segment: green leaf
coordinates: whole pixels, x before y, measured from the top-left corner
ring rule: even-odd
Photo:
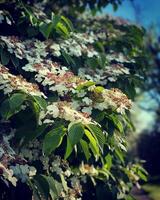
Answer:
[[[73,33],[73,25],[71,21],[67,18],[63,16],[61,16],[61,20],[63,20],[64,21],[66,26],[68,27],[69,31],[72,31]]]
[[[29,102],[31,103],[30,106],[33,111],[35,117],[37,122],[38,122],[39,118],[40,109],[39,105],[35,102]]]
[[[61,51],[62,55],[69,66],[70,65],[75,66],[76,65],[74,59],[68,54],[66,52],[62,51],[62,53]]]
[[[90,132],[86,129],[85,130],[85,135],[86,135],[90,142],[90,144],[89,145],[92,151],[95,156],[99,156],[100,155],[99,150],[98,143],[97,142]]]
[[[61,16],[59,15],[53,15],[52,18],[52,22],[55,29],[56,27],[56,25],[60,22],[61,18]]]
[[[8,53],[9,52],[3,49],[1,51],[1,61],[2,65],[7,65],[9,62],[10,58],[10,54]]]
[[[73,146],[72,146],[70,141],[68,137],[67,138],[67,145],[65,154],[64,159],[67,159],[69,157],[73,150]]]
[[[103,151],[103,149],[105,142],[105,137],[101,129],[97,126],[93,124],[89,124],[85,127],[87,127],[97,140],[100,146],[102,151]]]
[[[69,125],[68,132],[68,137],[72,146],[73,146],[78,143],[83,136],[84,132],[84,128],[82,124],[80,123],[74,123],[76,124]]]
[[[64,175],[61,173],[60,176],[63,187],[66,192],[68,192],[67,180],[66,182]]]
[[[50,175],[49,177],[48,175],[47,180],[49,184],[50,194],[52,199],[54,200],[55,199],[59,199],[60,195],[62,191],[63,186],[61,185],[63,184],[61,184],[52,177]]]
[[[60,146],[61,143],[64,135],[65,134],[64,127],[62,126],[57,128],[56,128],[47,133],[44,139],[43,144],[43,152],[47,155],[51,154],[58,146]]]
[[[79,91],[83,89],[87,88],[93,85],[94,85],[96,84],[92,81],[88,81],[84,83],[83,83],[79,85],[78,85],[76,89]]]
[[[124,162],[124,157],[122,156],[124,156],[122,152],[118,149],[115,149],[115,152],[117,156],[120,160],[123,164]]]
[[[26,131],[26,129],[25,127],[23,131],[23,126],[22,129],[16,131],[18,132],[15,133],[19,134],[17,133],[22,134],[22,133],[24,134],[20,136],[23,137],[24,137],[23,144],[21,145],[25,145],[29,143],[28,142],[32,141],[36,138],[40,136],[45,130],[47,126],[48,125],[44,124],[38,127],[34,130],[32,130]]]
[[[99,67],[99,62],[97,58],[93,57],[92,58],[88,58],[86,62],[87,66],[93,69],[95,69]]]
[[[32,96],[35,101],[39,106],[40,108],[46,110],[47,104],[46,100],[44,98],[37,96]]]
[[[71,122],[68,128],[67,146],[66,148],[65,159],[67,159],[69,157],[73,150],[74,146],[75,145],[80,142],[80,141],[84,134],[84,128],[81,123],[74,123],[73,125]]]
[[[56,31],[65,37],[69,36],[69,31],[65,25],[61,22],[58,22],[56,26]]]
[[[4,100],[6,101],[3,101],[0,107],[0,114],[1,114],[3,118],[7,120],[8,119],[13,115],[21,110],[21,106],[25,100],[26,99],[26,95],[21,93],[16,93],[14,94],[10,97],[11,98]]]
[[[124,133],[123,125],[118,116],[114,114],[110,114],[112,115],[106,115],[106,117],[112,121],[114,125],[120,132],[120,133]]]
[[[106,168],[109,170],[111,169],[112,165],[112,158],[111,154],[108,153],[105,157],[105,162],[106,160],[105,167]]]
[[[39,193],[40,193],[43,198],[43,199],[48,200],[49,196],[50,189],[49,187],[48,178],[47,180],[46,176],[42,175],[38,175],[36,176],[35,176],[33,180],[34,180],[34,184],[37,186],[38,192]]]
[[[16,56],[12,55],[10,56],[11,58],[11,60],[13,64],[16,68],[19,66],[19,60]]]
[[[39,28],[40,31],[46,39],[48,39],[50,35],[51,34],[54,27],[53,23],[51,21],[49,24],[43,23],[42,22]]]
[[[12,113],[10,107],[9,100],[8,99],[4,101],[3,101],[0,107],[0,113],[3,119],[7,120],[8,119],[12,116]]]
[[[147,182],[147,176],[140,170],[138,170],[138,175],[140,178],[141,179],[146,182]]]
[[[26,99],[26,94],[20,93],[16,93],[12,95],[9,99],[10,108],[12,113],[17,112],[15,111],[20,110],[21,106]]]
[[[89,147],[87,143],[87,142],[82,139],[81,138],[80,143],[82,148],[87,161],[90,159],[91,155],[89,151]]]

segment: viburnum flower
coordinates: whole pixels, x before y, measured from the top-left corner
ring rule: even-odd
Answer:
[[[47,107],[47,111],[41,111],[40,116],[40,124],[47,122],[44,120],[48,119],[52,121],[46,121],[49,122],[53,122],[52,120],[56,119],[54,118],[58,118],[65,119],[66,121],[75,122],[83,122],[81,123],[86,124],[93,123],[91,118],[88,117],[90,116],[86,113],[81,112],[77,111],[71,107],[71,102],[61,101],[60,102],[56,102],[51,104]]]
[[[97,176],[98,174],[98,172],[94,166],[92,165],[85,164],[82,162],[79,168],[79,169],[81,173],[81,174],[85,175],[86,174],[93,176]]]
[[[109,90],[106,89],[102,91],[101,95],[102,99],[101,102],[95,104],[94,107],[98,109],[102,110],[110,108],[116,109],[116,111],[122,114],[126,111],[124,110],[129,110],[131,108],[132,104],[131,100],[129,99],[128,98],[123,92],[122,94],[122,91],[118,89],[113,88]]]
[[[0,90],[3,90],[4,94],[12,93],[12,91],[19,90],[24,91],[22,92],[28,93],[32,95],[38,96],[42,96],[45,97],[45,96],[39,89],[38,85],[34,84],[35,83],[30,83],[23,78],[23,77],[19,75],[19,76],[12,75],[7,68],[1,65],[0,66]]]

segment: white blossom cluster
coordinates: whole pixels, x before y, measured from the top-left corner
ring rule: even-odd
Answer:
[[[4,42],[4,44],[6,44],[8,52],[12,54],[15,54],[16,57],[20,59],[24,59],[23,58],[27,59],[29,63],[34,63],[43,61],[42,60],[42,58],[46,57],[48,53],[47,53],[46,49],[47,45],[45,43],[38,40],[23,40],[16,36],[0,36],[0,41]]]
[[[43,111],[43,109],[40,113],[39,124],[46,123],[53,123],[55,118],[65,119],[66,121],[75,122],[82,122],[84,124],[88,124],[92,122],[92,120],[87,114],[77,111],[71,107],[71,103],[64,101],[60,101],[51,104],[47,106],[47,111]]]
[[[14,132],[13,130],[8,134],[3,135],[1,140],[0,141],[0,168],[1,174],[5,180],[11,182],[15,187],[19,178],[22,182],[26,182],[27,180],[35,175],[36,175],[36,170],[33,166],[29,166],[26,161],[26,160],[23,159],[23,157],[17,157],[16,151],[10,146],[10,141],[13,137],[14,136]]]
[[[39,96],[44,96],[42,92],[41,92],[36,84],[30,83],[25,80],[22,76],[16,76],[10,73],[8,69],[0,64],[0,90],[3,90],[4,94],[8,94],[14,92],[12,91],[20,90],[26,93],[28,93],[32,95]]]
[[[53,55],[58,57],[60,56],[62,51],[63,51],[69,55],[72,56],[79,57],[83,55],[87,55],[87,57],[89,57],[98,56],[98,52],[94,49],[92,44],[97,40],[97,36],[92,33],[89,34],[91,35],[84,33],[71,33],[69,38],[65,40],[61,41],[58,43],[53,42],[53,43],[50,47],[50,48],[53,52]]]
[[[93,69],[79,68],[78,74],[79,76],[87,79],[88,80],[94,81],[95,83],[103,85],[106,85],[108,81],[113,82],[117,81],[117,78],[123,75],[128,75],[130,74],[129,69],[120,64],[114,64],[110,65],[106,64],[106,66],[102,69],[98,69],[98,68],[94,70]]]
[[[32,166],[27,165],[29,164],[20,165],[22,164],[18,164],[14,165],[11,165],[10,168],[13,172],[13,175],[19,180],[24,183],[25,182],[30,178],[36,175],[36,168]]]
[[[58,63],[54,63],[50,61],[46,61],[48,62],[42,63],[30,64],[30,63],[24,66],[23,69],[24,70],[28,72],[36,72],[35,79],[38,83],[41,83],[44,87],[48,86],[48,89],[53,92],[55,91],[58,92],[59,95],[62,96],[70,91],[74,92],[74,91],[78,84],[85,82],[85,81],[76,76],[64,66],[59,65]]]
[[[64,160],[59,156],[54,156],[54,155],[49,157],[43,154],[42,151],[42,146],[40,140],[36,139],[35,140],[29,143],[26,147],[21,149],[20,154],[20,155],[26,159],[31,163],[35,161],[41,161],[43,168],[44,171],[51,174],[56,173],[56,175],[63,179],[64,176],[63,183],[65,182],[65,190],[62,186],[60,196],[67,200],[72,200],[70,199],[77,200],[77,199],[81,200],[82,188],[78,177],[74,174],[69,166],[69,163],[65,160]],[[12,175],[13,174],[14,174],[16,178],[20,179],[23,183],[24,182],[29,178],[30,178],[36,174],[36,169],[32,166],[28,166],[27,164],[23,165],[16,164],[15,166],[11,166]],[[72,186],[68,186],[68,181],[70,181]]]
[[[107,108],[112,108],[116,109],[117,112],[122,114],[126,112],[124,111],[127,110],[131,109],[132,104],[131,100],[129,100],[127,96],[124,94],[118,89],[112,88],[114,89],[108,90],[107,89],[102,91],[102,96],[101,96],[103,100],[101,101],[103,102],[96,103],[94,107],[100,110],[109,109]]]
[[[115,102],[111,99],[104,99],[104,102],[97,106],[97,100],[94,96],[94,98],[89,98],[87,93],[86,92],[82,90],[80,91],[76,90],[77,86],[85,83],[86,81],[87,80],[83,79],[90,76],[84,75],[82,79],[77,76],[76,76],[65,67],[60,65],[59,64],[48,61],[49,62],[31,65],[29,64],[25,65],[23,68],[25,71],[36,72],[35,79],[37,82],[41,83],[44,87],[47,86],[50,91],[57,91],[60,96],[64,96],[64,94],[68,94],[68,92],[70,92],[80,98],[82,98],[81,102],[79,102],[75,101],[73,97],[72,100],[72,105],[68,107],[72,107],[77,110],[80,106],[84,107],[80,110],[84,113],[86,113],[91,114],[92,110],[93,107],[100,108],[98,109],[102,110],[102,106],[103,104],[103,109],[108,109],[108,107],[113,107],[117,109],[117,111],[123,112],[126,109],[128,109],[131,102],[128,99],[119,89],[119,94],[115,94],[118,96],[116,97],[120,99],[121,104],[117,104],[118,102],[119,101]],[[128,74],[129,72],[127,68],[126,69],[120,66],[115,66],[114,75],[115,80],[117,76],[121,74]],[[41,114],[46,117],[49,113],[53,112],[53,118],[59,117],[61,118],[58,114],[58,109],[56,104],[51,108],[55,111],[51,111],[50,106],[48,106],[48,110],[44,115],[44,111],[43,110]],[[111,80],[111,74],[113,75],[112,71],[108,66],[108,72],[106,68],[106,76],[103,75],[99,76],[95,74],[97,77],[106,79],[104,78],[107,76],[109,76]],[[95,94],[95,92],[93,88],[95,87],[92,86],[88,88],[89,92],[94,92]],[[71,112],[73,116],[71,120],[71,113],[68,120],[72,122],[75,118],[73,114],[73,112]],[[50,123],[54,122],[50,119],[46,119],[45,122]],[[125,102],[121,100],[121,96],[125,96]],[[63,116],[62,118],[64,119],[68,118]],[[68,109],[65,105],[65,110],[67,110]],[[116,90],[112,90],[113,93]],[[69,108],[68,108],[69,111],[71,109]],[[107,92],[110,90],[106,90]],[[41,119],[44,118],[43,116]],[[93,104],[96,103],[95,105]],[[125,104],[127,103],[128,105]]]
[[[14,53],[18,59],[22,59],[24,58],[29,62],[22,68],[26,71],[30,72],[34,72],[38,70],[38,64],[42,71],[42,66],[48,54],[50,53],[57,57],[61,56],[63,51],[68,54],[72,56],[81,57],[79,56],[87,55],[87,57],[91,57],[95,56],[95,57],[99,58],[99,54],[93,46],[93,43],[97,41],[97,34],[100,34],[102,32],[94,34],[92,31],[90,34],[78,33],[71,33],[70,38],[64,40],[54,41],[50,41],[42,42],[38,40],[26,40],[22,41],[20,38],[13,36],[6,37],[1,35],[0,40],[6,43],[9,53]],[[102,69],[80,68],[78,75],[84,77],[88,80],[92,80],[99,84],[105,85],[108,81],[115,82],[120,75],[130,74],[129,69],[123,66],[123,63],[134,63],[135,61],[126,57],[121,53],[115,53],[112,51],[106,55],[106,63],[104,68]],[[37,81],[42,81],[45,77],[46,81],[43,81],[44,86],[46,83],[51,84],[51,77],[46,77],[48,66],[44,65],[43,71],[37,75]],[[67,87],[62,83],[50,87],[52,91],[58,91],[62,94],[67,92]],[[58,69],[54,70],[56,74],[60,75]],[[112,60],[118,62],[117,64],[112,64]],[[51,73],[54,68],[51,69]],[[61,74],[63,71],[61,68]],[[65,76],[61,78],[66,78]],[[71,77],[66,77],[69,79]]]
[[[33,140],[35,141],[29,142],[29,143],[27,147],[23,147],[20,152],[20,156],[21,156],[26,159],[30,162],[36,161],[41,156],[42,152],[42,145],[38,139]]]
[[[128,57],[121,53],[114,53],[112,50],[109,55],[108,53],[106,56],[106,59],[109,61],[117,61],[119,63],[135,63],[135,60],[133,58],[129,59]]]
[[[84,175],[86,174],[92,176],[97,176],[98,174],[98,170],[92,165],[84,164],[84,163],[83,161],[79,167],[81,174]]]

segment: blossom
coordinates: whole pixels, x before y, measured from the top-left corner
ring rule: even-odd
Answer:
[[[87,164],[85,164],[82,162],[79,168],[80,172],[84,175],[87,174],[93,176],[97,176],[98,174],[98,172],[96,168],[92,165],[91,166]]]
[[[18,178],[19,180],[20,178],[22,182],[26,182],[28,178],[33,176],[36,175],[36,169],[32,166],[30,166],[26,164],[24,165],[17,164],[14,166],[10,166],[11,170],[12,169],[14,176]]]
[[[116,111],[122,114],[126,111],[124,110],[129,110],[131,108],[132,104],[131,100],[129,100],[127,96],[118,89],[113,88],[110,90],[103,90],[101,94],[102,100],[101,102],[95,104],[94,107],[98,109],[102,110],[110,108],[112,108],[116,109]]]
[[[43,120],[50,119],[58,118],[65,119],[67,121],[74,122],[79,121],[77,122],[81,122],[85,124],[88,124],[92,122],[92,119],[87,116],[86,114],[79,111],[74,110],[76,109],[71,108],[72,103],[64,101],[60,101],[60,102],[53,103],[49,105],[49,111],[47,106],[47,112],[42,111],[40,114],[41,118],[41,122],[44,123],[46,122]]]
[[[13,176],[13,170],[9,169],[7,169],[1,162],[0,164],[0,169],[2,172],[2,176],[7,180],[13,184],[13,186],[16,186],[17,182],[18,181],[16,177]]]
[[[1,65],[0,66],[0,90],[3,90],[5,95],[12,92],[16,90],[21,90],[32,95],[39,96],[44,96],[45,98],[45,95],[39,90],[38,85],[31,83],[27,82],[22,76],[16,76],[8,72],[10,71],[5,67]]]

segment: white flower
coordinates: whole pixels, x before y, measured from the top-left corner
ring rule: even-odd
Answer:
[[[42,122],[45,124],[51,124],[55,121],[50,119],[46,119]]]
[[[52,115],[53,118],[57,118],[59,115],[59,111],[58,107],[54,104],[50,104],[52,105],[48,105],[47,108],[47,113]]]
[[[30,168],[29,166],[29,175],[30,177],[35,176],[37,171],[35,167],[31,166]]]
[[[87,113],[90,115],[92,114],[92,107],[84,107],[82,110],[82,112]]]
[[[85,97],[81,100],[87,105],[91,105],[92,104],[92,100],[87,97]]]
[[[59,57],[61,55],[60,46],[59,44],[53,44],[49,47],[53,50],[53,55],[57,57]]]

